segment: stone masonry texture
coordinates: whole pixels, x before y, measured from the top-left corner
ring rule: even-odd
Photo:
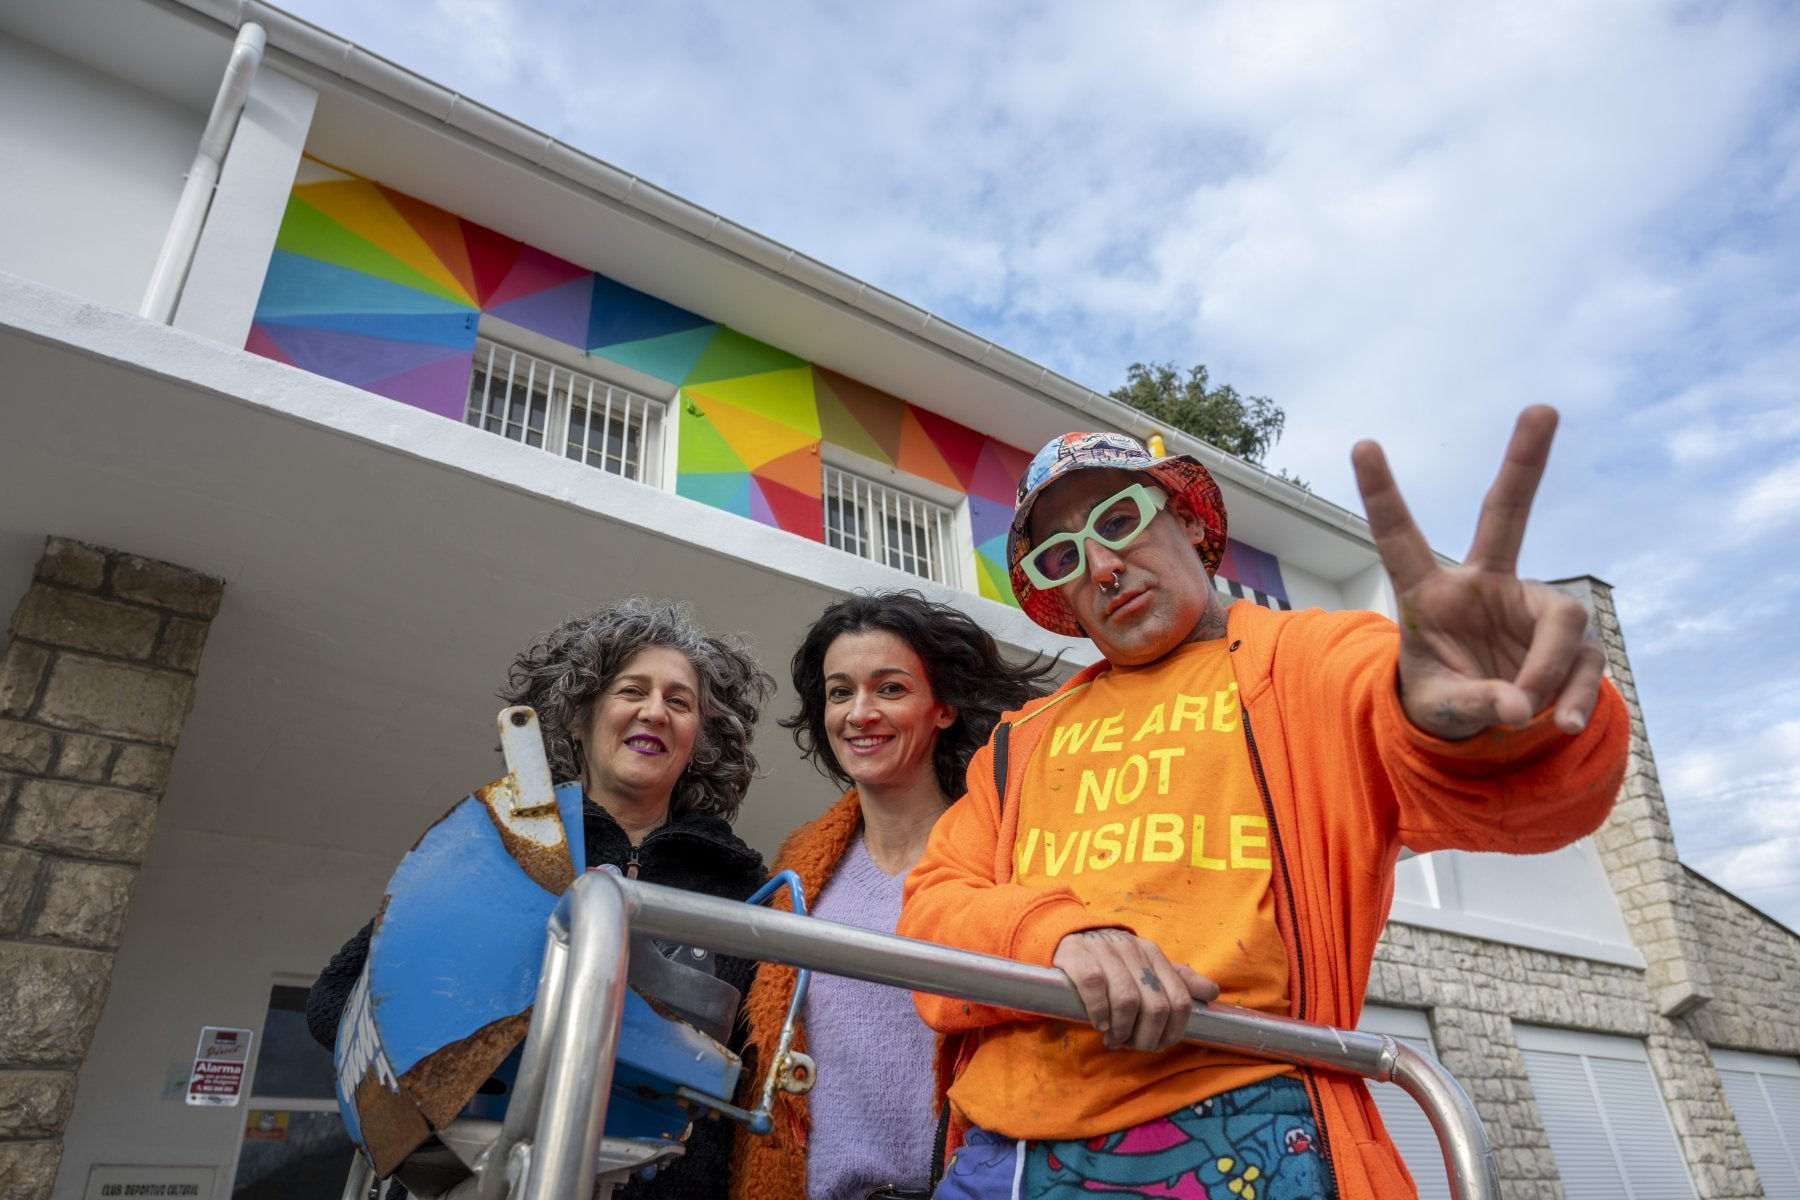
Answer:
[[[189,569],[52,536],[37,566],[32,584],[14,612],[0,666],[0,1197],[40,1200],[50,1195],[80,1071],[108,992],[114,953],[124,935],[138,868],[149,847],[176,746],[191,706],[207,634],[222,599],[223,583]]]
[[[1707,1003],[1713,996],[1713,981],[1700,945],[1684,871],[1680,864],[1610,589],[1597,581],[1588,581],[1588,607],[1607,653],[1607,673],[1626,701],[1631,719],[1631,745],[1626,781],[1612,815],[1595,837],[1595,844],[1611,877],[1628,930],[1647,963],[1647,982],[1658,1010],[1675,1017]]]
[[[26,1141],[0,1141],[0,1196],[24,1198],[48,1197],[52,1190],[61,1154],[61,1143],[58,1138]]]
[[[1800,935],[1772,920],[1696,873],[1689,872],[1689,888],[1700,936],[1713,977],[1733,984],[1687,1018],[1687,1024],[1707,1043],[1721,1047],[1800,1057]]]
[[[53,1134],[65,1125],[73,1106],[74,1092],[73,1081],[67,1074],[32,1071],[0,1072],[0,1130],[10,1135],[26,1137],[45,1137]]]
[[[1514,1035],[1518,1023],[1628,1038],[1643,1046],[1697,1195],[1704,1200],[1751,1200],[1764,1194],[1708,1050],[1710,1046],[1800,1058],[1800,937],[1679,864],[1609,589],[1595,579],[1561,584],[1587,602],[1608,653],[1608,671],[1630,708],[1633,734],[1629,770],[1615,811],[1595,839],[1632,941],[1646,962],[1640,969],[1391,923],[1379,945],[1368,991],[1369,1002],[1425,1012],[1438,1056],[1469,1091],[1488,1128],[1505,1198],[1520,1200],[1565,1196],[1548,1138]]]

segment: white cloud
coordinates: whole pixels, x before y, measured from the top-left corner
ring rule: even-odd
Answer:
[[[1800,794],[1800,720],[1789,720],[1768,727],[1753,723],[1737,741],[1697,749],[1677,759],[1664,773],[1667,784],[1708,800],[1726,800],[1786,789]],[[1755,814],[1768,832],[1800,832],[1800,811],[1768,810]]]
[[[1800,462],[1788,462],[1779,465],[1754,479],[1740,495],[1732,508],[1732,520],[1747,532],[1755,527],[1792,522],[1800,513]]]

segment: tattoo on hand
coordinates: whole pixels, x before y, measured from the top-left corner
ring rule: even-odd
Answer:
[[[1162,985],[1152,969],[1146,966],[1141,969],[1140,983],[1152,991],[1160,994],[1163,990]]]

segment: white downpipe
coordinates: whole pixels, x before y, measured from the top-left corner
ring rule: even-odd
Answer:
[[[240,28],[210,115],[138,314],[169,325],[189,270],[226,155],[266,46],[266,33],[262,26],[251,21]]]

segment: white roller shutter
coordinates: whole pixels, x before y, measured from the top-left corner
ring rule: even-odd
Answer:
[[[1642,1043],[1630,1039],[1516,1025],[1515,1033],[1557,1166],[1567,1200],[1696,1200],[1697,1195]]]
[[[1767,1200],[1800,1200],[1800,1060],[1715,1049],[1711,1053]]]
[[[1448,1180],[1436,1134],[1418,1104],[1396,1084],[1370,1082],[1369,1087],[1382,1121],[1417,1185],[1420,1200],[1450,1200]],[[1433,1054],[1428,1021],[1423,1012],[1366,1005],[1358,1028],[1364,1031],[1384,1034],[1427,1054]]]

